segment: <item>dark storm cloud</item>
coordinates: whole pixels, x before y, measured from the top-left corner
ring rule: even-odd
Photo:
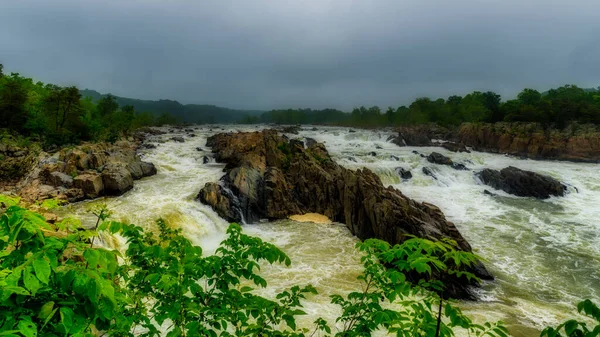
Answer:
[[[164,1],[147,0],[93,1],[74,0],[32,1],[2,0],[0,4],[0,61],[8,69],[58,84],[71,84],[126,96],[151,99],[170,98],[186,102],[209,103],[238,108],[266,109],[280,107],[335,107],[348,109],[356,105],[378,104],[382,106],[406,104],[416,97],[425,95],[434,97],[465,93],[472,90],[493,90],[510,97],[523,87],[547,88],[568,83],[590,86],[600,86],[600,3],[596,0],[558,1],[551,0],[505,1],[477,0],[410,0],[346,1],[328,0],[282,1],[278,0]]]

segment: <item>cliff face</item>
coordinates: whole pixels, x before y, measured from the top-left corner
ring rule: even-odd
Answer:
[[[535,159],[545,159],[590,162],[600,162],[600,130],[593,126],[572,126],[562,131],[543,129],[539,124],[511,123],[497,123],[495,124],[464,124],[456,131],[455,140],[478,151],[497,153],[503,153]]]
[[[332,160],[323,144],[313,142],[308,148],[299,140],[287,140],[272,129],[261,132],[218,134],[208,139],[207,145],[211,146],[217,160],[226,163],[226,174],[219,183],[207,183],[198,196],[200,201],[211,206],[219,215],[230,221],[254,222],[262,218],[279,219],[301,213],[320,213],[337,222],[345,223],[352,233],[361,239],[376,238],[395,244],[407,239],[406,234],[437,240],[447,237],[457,242],[459,249],[471,252],[471,247],[452,222],[448,221],[438,207],[412,200],[393,188],[384,186],[377,175],[367,169],[353,171],[340,166]],[[491,278],[481,263],[475,272],[482,278]],[[465,283],[458,287],[465,292]]]

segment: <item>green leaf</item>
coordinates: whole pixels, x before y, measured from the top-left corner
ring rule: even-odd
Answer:
[[[89,248],[91,249],[86,249],[86,250],[83,255],[88,264],[88,268],[96,269],[98,265],[98,262],[100,258],[100,252],[95,249],[93,249]]]
[[[26,316],[20,321],[19,322],[17,328],[18,326],[19,331],[23,336],[28,337],[36,337],[37,335],[37,326],[32,322],[30,317]]]
[[[23,281],[26,288],[28,290],[34,295],[41,286],[39,280],[34,276],[33,272],[33,268],[30,266],[28,266],[23,273]]]
[[[46,303],[40,308],[40,310],[37,317],[41,319],[41,320],[45,320],[52,312],[54,307],[55,302],[53,301],[51,301]]]
[[[71,308],[67,307],[61,307],[60,310],[61,323],[65,329],[65,333],[68,334],[71,329],[73,325],[74,319],[74,313]]]
[[[35,271],[35,273],[37,277],[42,283],[47,284],[48,284],[51,272],[50,264],[48,260],[47,261],[45,257],[40,257],[42,258],[35,259],[33,262],[33,267]]]

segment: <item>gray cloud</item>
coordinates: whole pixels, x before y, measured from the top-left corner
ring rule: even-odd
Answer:
[[[596,0],[508,0],[502,1],[480,0],[373,0],[369,1],[333,0],[280,1],[264,0],[177,1],[135,0],[82,1],[78,0],[5,0],[0,2],[0,60],[8,71],[17,71],[44,81],[66,85],[71,84],[125,96],[150,99],[168,98],[187,103],[208,103],[237,108],[264,109],[283,107],[334,107],[346,109],[359,105],[399,106],[419,96],[443,97],[475,90],[493,90],[509,98],[524,87],[546,88],[571,83],[586,86],[600,85],[600,3]]]

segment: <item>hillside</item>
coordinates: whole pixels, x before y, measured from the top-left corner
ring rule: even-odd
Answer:
[[[170,113],[177,117],[181,122],[194,123],[235,123],[249,116],[258,116],[265,111],[253,110],[236,110],[212,105],[192,104],[185,105],[173,100],[144,100],[122,97],[113,95],[120,106],[132,105],[136,111],[150,112],[155,115],[159,115],[166,112]],[[82,97],[90,97],[95,101],[97,101],[106,95],[93,90],[86,89],[80,90]]]

